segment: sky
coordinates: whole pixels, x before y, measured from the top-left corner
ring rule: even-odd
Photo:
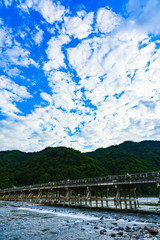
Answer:
[[[0,0],[0,151],[17,149],[26,152],[39,151],[49,146],[53,147],[64,146],[76,149],[82,152],[92,151],[98,148],[119,144],[126,141],[160,140],[160,4],[160,0],[59,0]]]

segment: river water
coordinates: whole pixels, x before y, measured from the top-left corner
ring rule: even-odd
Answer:
[[[71,208],[37,205],[32,203],[0,201],[0,240],[45,240],[49,239],[62,240],[104,240],[123,239],[125,240],[134,239],[132,240],[141,239],[147,240],[148,239],[160,240],[160,215],[154,214],[160,211],[159,206],[157,203],[158,199],[154,198],[142,199],[141,200],[140,210],[148,210],[153,212],[153,214],[141,213],[132,213],[101,210]]]

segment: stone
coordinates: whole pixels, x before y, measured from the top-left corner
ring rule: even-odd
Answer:
[[[117,225],[117,222],[114,222],[111,224],[116,225]]]
[[[99,229],[99,227],[97,226],[95,226],[94,229]]]
[[[45,232],[49,230],[50,229],[43,229],[40,231]]]
[[[100,230],[100,233],[101,235],[105,233],[106,232],[108,232],[104,229]]]
[[[130,232],[131,230],[131,229],[128,225],[125,229],[126,232]]]
[[[121,231],[125,229],[122,227],[118,227],[117,230],[121,230]]]
[[[116,234],[115,233],[111,233],[110,237],[111,236],[112,237],[116,237]]]
[[[117,235],[122,236],[123,236],[123,232],[118,232]]]
[[[152,227],[145,227],[146,230],[152,235],[157,235],[159,231],[158,230],[158,229],[154,227],[150,228]]]

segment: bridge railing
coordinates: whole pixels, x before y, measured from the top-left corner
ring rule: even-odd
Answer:
[[[152,179],[150,180],[159,179],[160,177],[160,171],[156,171],[158,172],[154,172],[138,173],[133,174],[117,175],[111,175],[100,177],[92,178],[78,179],[74,180],[60,181],[53,184],[59,185],[74,184],[84,183],[101,182],[124,182],[130,180],[145,180],[145,179],[147,180]]]
[[[120,182],[137,181],[141,180],[145,181],[152,180],[160,180],[160,171],[155,171],[157,172],[149,172],[139,173],[120,175],[109,175],[100,177],[90,178],[79,179],[71,180],[63,180],[56,182],[51,182],[47,183],[30,185],[28,186],[14,187],[6,189],[6,190],[13,189],[11,190],[25,189],[38,188],[42,187],[46,187],[68,185],[86,185],[92,183],[98,183],[106,182],[111,183]]]

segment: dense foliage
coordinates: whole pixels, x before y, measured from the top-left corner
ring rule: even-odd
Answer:
[[[105,171],[102,165],[99,161],[86,156],[78,151],[69,148],[61,147],[55,148],[47,148],[42,151],[37,153],[31,154],[22,153],[18,151],[13,151],[3,152],[0,156],[0,187],[3,188],[10,186],[14,186],[27,185],[47,182],[52,181],[57,181],[63,179],[72,179],[92,177],[104,175],[103,174]]]
[[[83,153],[69,148],[61,147],[53,148],[49,147],[39,152],[31,153],[25,153],[18,151],[4,151],[0,152],[0,188],[4,188],[14,186],[28,185],[52,181],[58,181],[62,179],[72,179],[102,176],[110,174],[121,174],[142,172],[151,171],[160,171],[160,141],[144,141],[139,143],[131,142],[125,142],[119,145],[106,148],[100,148],[93,152]]]
[[[142,172],[159,171],[160,169],[160,141],[143,141],[138,143],[129,141],[128,141],[118,145],[113,146],[106,148],[100,148],[93,152],[89,152],[85,154],[90,157],[99,160],[102,164],[108,170],[110,174],[118,174],[135,173]]]

